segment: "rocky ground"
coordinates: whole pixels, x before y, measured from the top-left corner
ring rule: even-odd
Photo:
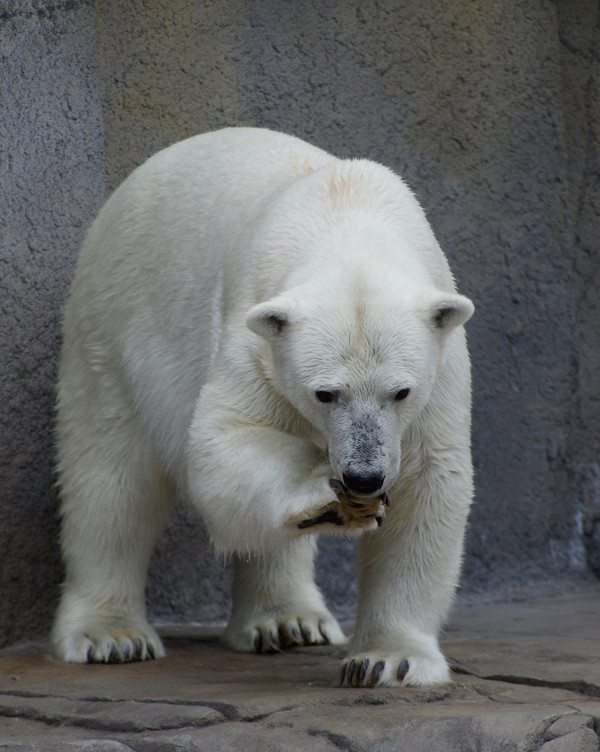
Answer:
[[[157,752],[243,750],[247,752],[310,750],[315,752],[396,750],[404,752],[512,752],[589,752],[600,749],[600,587],[589,587],[582,592],[516,603],[477,605],[458,610],[445,633],[442,646],[454,669],[454,684],[424,689],[341,689],[333,686],[343,651],[328,647],[297,648],[278,654],[260,656],[235,654],[219,646],[217,632],[191,628],[165,629],[167,659],[124,665],[62,665],[49,657],[46,644],[30,644],[0,651],[0,750],[87,750],[95,752]]]

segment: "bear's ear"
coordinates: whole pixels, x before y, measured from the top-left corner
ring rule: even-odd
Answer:
[[[255,333],[264,338],[271,338],[281,333],[289,323],[291,311],[289,302],[282,297],[278,297],[268,301],[257,305],[250,309],[246,317],[246,326]]]
[[[437,328],[448,330],[463,324],[474,314],[474,305],[469,299],[461,295],[454,294],[440,296],[430,308],[431,319]]]

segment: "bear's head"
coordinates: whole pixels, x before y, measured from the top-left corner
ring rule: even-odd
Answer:
[[[353,273],[338,270],[292,288],[252,308],[246,318],[246,325],[268,343],[271,363],[270,369],[275,388],[323,435],[334,474],[355,496],[374,496],[388,490],[398,479],[402,437],[427,405],[453,336],[474,311],[472,302],[459,294],[443,292],[382,270]]]

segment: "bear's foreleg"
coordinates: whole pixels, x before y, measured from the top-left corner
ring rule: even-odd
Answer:
[[[229,405],[221,405],[206,386],[197,406],[190,430],[187,461],[190,496],[204,518],[212,540],[217,550],[244,555],[273,550],[302,536],[317,532],[350,534],[376,529],[384,512],[384,504],[382,499],[365,500],[354,508],[350,499],[331,484],[333,473],[326,453],[310,441],[295,435],[247,420]]]
[[[114,411],[107,399],[102,405],[94,401],[95,391],[90,387],[88,400],[76,399],[78,392],[67,385],[61,385],[58,428],[59,444],[59,474],[61,490],[62,546],[66,570],[66,577],[52,633],[52,643],[58,658],[70,662],[116,662],[161,657],[164,651],[160,638],[146,619],[144,593],[148,563],[156,540],[162,529],[170,504],[172,488],[163,473],[144,429],[126,401],[119,401],[116,386],[113,395]]]
[[[438,633],[450,607],[460,570],[464,530],[472,492],[469,450],[429,458],[414,480],[391,494],[391,506],[382,530],[362,537],[359,556],[360,578],[358,616],[348,655],[342,667],[340,683],[345,686],[373,686],[428,685],[449,681],[448,665],[438,646]]]

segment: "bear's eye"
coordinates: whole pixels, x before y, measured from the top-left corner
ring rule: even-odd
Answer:
[[[328,403],[333,402],[335,398],[334,394],[328,391],[320,390],[315,393],[318,400],[323,403]]]
[[[395,396],[395,401],[400,401],[405,400],[408,396],[410,392],[410,388],[403,388],[398,391]]]

